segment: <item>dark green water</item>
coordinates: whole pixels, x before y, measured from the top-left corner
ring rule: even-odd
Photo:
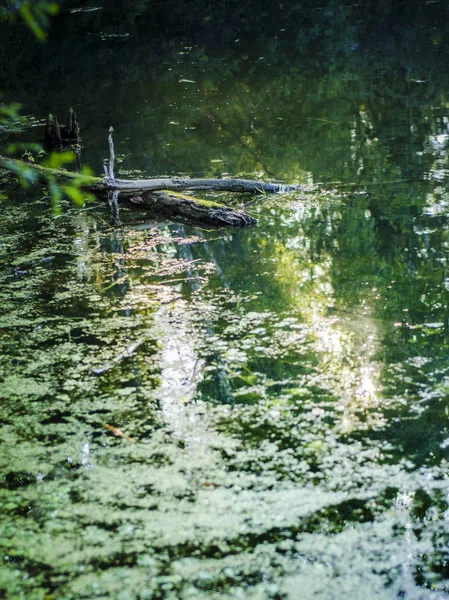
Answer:
[[[73,105],[83,129],[83,161],[100,173],[107,150],[106,130],[113,123],[122,174],[240,175],[308,184],[302,192],[254,199],[225,196],[226,203],[244,203],[260,224],[252,229],[207,231],[180,223],[150,220],[139,210],[121,209],[122,228],[113,228],[107,207],[92,202],[77,210],[67,200],[56,218],[43,191],[3,184],[0,190],[0,596],[10,599],[318,600],[373,599],[441,600],[449,597],[449,278],[448,265],[449,35],[444,2],[370,3],[352,6],[330,1],[317,8],[305,2],[287,7],[267,2],[216,7],[202,3],[104,3],[101,11],[61,13],[46,44],[37,44],[24,28],[2,27],[0,79],[5,100],[21,100],[24,112],[38,119]],[[19,140],[39,141],[43,132],[26,119],[22,133],[2,132],[2,144]]]

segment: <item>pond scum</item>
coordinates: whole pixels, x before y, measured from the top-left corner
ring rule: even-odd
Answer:
[[[445,369],[440,355],[427,353],[429,339],[446,335],[433,325],[416,327],[416,354],[403,354],[404,327],[370,310],[374,284],[365,287],[360,308],[338,306],[329,282],[329,256],[292,239],[300,240],[308,227],[337,227],[341,216],[337,200],[318,210],[313,197],[298,217],[297,208],[262,207],[257,209],[266,234],[209,232],[166,223],[112,229],[105,208],[92,206],[80,211],[66,207],[58,220],[52,216],[45,199],[18,203],[13,193],[1,206],[0,425],[0,591],[9,599],[41,600],[86,598],[149,599],[313,599],[366,598],[447,598],[448,516],[446,441],[440,420],[447,419]],[[365,211],[354,211],[356,221],[370,230]],[[292,279],[291,260],[298,275]],[[413,438],[414,453],[406,445]]]

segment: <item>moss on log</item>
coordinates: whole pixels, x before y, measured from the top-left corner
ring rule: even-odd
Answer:
[[[0,155],[0,167],[30,179],[38,179],[44,181],[53,180],[59,182],[72,181],[76,180],[80,188],[93,192],[100,191],[107,191],[104,177],[97,177],[80,173],[72,172],[62,169],[56,169],[37,164],[11,158]]]

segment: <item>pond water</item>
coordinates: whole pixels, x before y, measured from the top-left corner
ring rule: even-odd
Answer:
[[[0,74],[5,101],[22,101],[25,117],[19,131],[1,131],[1,143],[41,140],[40,120],[50,111],[62,115],[72,105],[82,127],[82,161],[100,174],[107,151],[107,129],[113,124],[120,174],[131,177],[146,175],[239,176],[305,184],[300,192],[255,197],[219,196],[226,204],[240,206],[259,219],[256,228],[211,230],[149,217],[140,209],[121,208],[122,227],[114,227],[107,206],[89,200],[81,210],[64,199],[56,216],[44,191],[4,182],[0,188],[0,594],[9,599],[152,599],[339,600],[345,598],[436,600],[449,598],[449,270],[448,188],[449,102],[447,7],[444,2],[364,3],[363,7],[328,0],[319,7],[307,2],[288,7],[272,2],[221,7],[202,2],[183,3],[63,3],[45,44],[37,43],[21,24],[1,26]]]

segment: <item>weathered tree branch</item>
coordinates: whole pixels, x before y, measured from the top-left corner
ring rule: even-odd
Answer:
[[[109,158],[108,167],[105,167],[106,172],[106,176],[112,181],[114,181],[114,164],[115,158],[114,145],[112,136],[113,130],[114,132],[112,125],[109,130],[108,140],[109,144]]]
[[[134,180],[116,179],[114,175],[114,145],[112,135],[114,128],[110,127],[108,136],[109,148],[109,160],[104,162],[105,178],[100,178],[42,166],[0,156],[0,165],[23,176],[50,181],[72,180],[77,187],[93,192],[107,192],[113,220],[116,225],[120,223],[118,206],[119,194],[122,194],[120,198],[142,206],[156,213],[172,217],[179,217],[214,226],[246,227],[257,223],[256,219],[248,215],[242,210],[235,210],[220,203],[179,195],[179,191],[210,191],[251,193],[256,194],[286,192],[300,189],[300,185],[285,185],[241,179],[201,179],[179,178],[161,178]],[[55,145],[60,144],[63,134],[70,137],[79,134],[74,111],[70,109],[66,128],[60,127],[55,116],[48,120],[46,130],[46,139]]]
[[[287,192],[293,191],[301,189],[302,185],[288,185],[233,178],[225,179],[201,179],[179,178],[156,178],[154,179],[128,180],[122,179],[117,179],[111,184],[113,188],[123,192],[156,191],[164,190],[171,191],[215,191],[241,193],[252,193],[257,194]]]
[[[0,164],[6,167],[14,165],[14,172],[19,168],[25,168],[33,170],[39,178],[47,179],[51,177],[57,180],[69,180],[77,179],[81,188],[94,192],[114,190],[133,193],[143,192],[170,191],[211,191],[258,194],[288,192],[302,189],[303,185],[288,185],[234,178],[222,179],[159,178],[133,180],[105,178],[75,173],[60,169],[56,169],[5,157],[0,155]]]
[[[126,201],[138,204],[154,212],[173,217],[178,216],[208,225],[219,226],[245,227],[258,223],[255,219],[241,210],[235,210],[217,202],[193,198],[170,195],[170,191],[178,192],[185,191],[199,191],[240,192],[256,194],[284,192],[300,189],[300,185],[286,185],[239,179],[209,179],[163,178],[132,180],[114,178],[113,167],[113,145],[112,154],[105,168],[107,176],[103,178],[56,169],[0,156],[0,165],[17,173],[27,170],[37,179],[46,180],[52,179],[59,182],[75,180],[80,188],[93,192],[121,192],[120,201]]]

